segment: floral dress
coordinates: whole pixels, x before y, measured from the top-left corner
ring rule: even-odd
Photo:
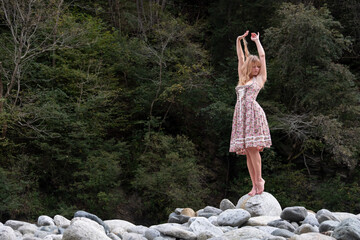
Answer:
[[[240,155],[246,155],[245,149],[249,147],[257,147],[258,151],[263,151],[264,147],[270,147],[272,143],[268,124],[265,113],[256,100],[256,98],[261,88],[258,83],[256,77],[254,77],[251,84],[238,86],[235,88],[237,96],[237,100],[233,117],[232,129],[229,152],[235,152]]]

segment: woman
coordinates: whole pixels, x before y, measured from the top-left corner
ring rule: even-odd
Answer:
[[[262,177],[261,170],[261,157],[259,152],[262,152],[265,147],[270,147],[272,143],[270,133],[266,116],[261,106],[257,103],[256,98],[259,92],[264,85],[267,77],[266,66],[265,53],[259,39],[259,34],[251,33],[251,40],[255,42],[259,56],[250,55],[247,48],[247,43],[245,39],[249,32],[247,30],[246,33],[236,39],[236,44],[238,59],[238,68],[239,80],[236,88],[237,100],[233,118],[232,131],[230,145],[230,152],[234,152],[239,155],[246,155],[247,165],[252,182],[253,188],[248,194],[253,197],[256,194],[261,194],[264,190],[265,181]],[[241,46],[241,39],[244,44],[245,56]]]

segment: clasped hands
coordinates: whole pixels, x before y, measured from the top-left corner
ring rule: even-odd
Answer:
[[[260,37],[259,31],[256,35],[256,33],[251,33],[251,40],[254,41],[259,40],[259,35]],[[239,41],[243,39],[248,35],[249,31],[248,30],[242,35],[237,37],[237,41]]]

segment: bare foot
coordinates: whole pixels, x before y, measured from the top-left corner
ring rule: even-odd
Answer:
[[[250,197],[255,196],[256,192],[256,189],[254,185],[252,189],[248,194],[248,195],[252,196]]]
[[[262,194],[264,190],[265,180],[263,179],[261,179],[259,183],[258,181],[258,185],[257,183],[256,188],[257,189],[256,194]]]

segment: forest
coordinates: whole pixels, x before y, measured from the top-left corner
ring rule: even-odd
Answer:
[[[197,210],[208,205],[217,206],[224,197],[235,202],[252,188],[245,157],[228,152],[236,95],[235,90],[238,80],[236,46],[236,38],[247,30],[258,33],[266,54],[268,79],[257,100],[267,115],[273,145],[261,152],[263,177],[266,181],[265,190],[275,196],[283,208],[289,206],[303,206],[314,211],[324,208],[334,211],[360,213],[360,139],[360,2],[356,0],[197,0],[0,0],[0,221],[11,219],[31,221],[44,214],[51,216],[58,214],[71,218],[76,210],[85,210],[105,219],[122,219],[138,224],[149,225],[167,221],[168,214],[178,207],[189,207]],[[257,54],[255,44],[248,38],[249,52]]]

